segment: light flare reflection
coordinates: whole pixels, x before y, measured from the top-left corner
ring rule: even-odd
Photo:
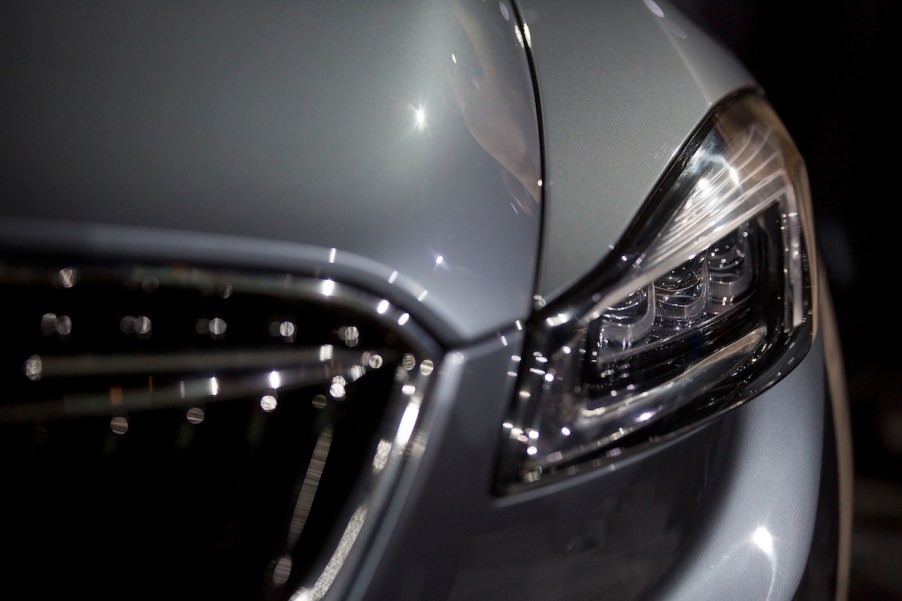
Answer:
[[[774,545],[774,539],[772,535],[765,526],[758,526],[752,534],[751,539],[752,543],[757,547],[773,562],[775,558]]]
[[[412,110],[414,118],[414,124],[416,128],[419,132],[424,132],[427,127],[427,116],[426,111],[424,106],[418,104],[418,105],[412,107]]]
[[[282,383],[281,374],[277,371],[271,371],[268,377],[270,387],[275,390],[281,387]]]
[[[272,395],[264,395],[260,400],[260,405],[261,409],[265,412],[270,413],[276,409],[278,404],[276,398]]]

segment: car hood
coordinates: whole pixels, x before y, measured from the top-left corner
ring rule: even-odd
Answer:
[[[531,313],[535,292],[552,299],[595,266],[626,227],[683,141],[717,99],[743,81],[701,34],[652,2],[614,2],[590,14],[581,3],[494,3],[461,1],[450,3],[169,3],[13,4],[0,26],[0,45],[6,58],[0,100],[4,202],[0,208],[0,243],[10,248],[139,260],[179,260],[334,277],[392,299],[448,344],[456,344],[508,328]],[[540,117],[544,125],[545,158],[540,153]],[[599,35],[568,35],[589,27]],[[634,67],[650,75],[636,78]]]
[[[5,240],[96,253],[132,254],[271,267],[349,280],[387,296],[431,324],[440,337],[453,343],[511,325],[530,311],[539,245],[541,211],[539,137],[531,77],[522,39],[518,43],[513,14],[481,3],[357,3],[352,8],[334,3],[173,3],[112,2],[87,5],[18,5],[0,27],[4,55],[15,57],[4,74],[2,95]]]

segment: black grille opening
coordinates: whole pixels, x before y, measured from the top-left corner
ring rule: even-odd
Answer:
[[[8,302],[1,321],[5,337],[0,364],[3,395],[0,401],[0,521],[7,551],[3,569],[13,590],[33,590],[40,599],[84,592],[95,598],[288,598],[300,585],[314,582],[333,549],[350,508],[384,465],[413,378],[428,358],[409,331],[409,317],[384,301],[324,280],[214,273],[186,268],[123,268],[16,265],[0,265],[0,289]]]

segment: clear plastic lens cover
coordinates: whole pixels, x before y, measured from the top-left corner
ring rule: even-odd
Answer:
[[[559,472],[572,473],[696,425],[751,398],[783,377],[808,350],[813,333],[813,244],[807,183],[803,163],[776,115],[759,95],[745,95],[718,108],[690,143],[627,234],[594,275],[565,300],[542,311],[534,322],[519,376],[517,400],[505,425],[506,448],[500,479],[503,486],[534,481]]]

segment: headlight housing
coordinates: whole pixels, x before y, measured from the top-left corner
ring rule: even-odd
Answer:
[[[622,240],[595,272],[566,298],[541,310],[533,321],[525,353],[520,362],[516,400],[504,428],[504,445],[499,482],[503,491],[556,474],[573,473],[698,425],[752,398],[784,377],[807,351],[814,335],[816,278],[810,203],[804,164],[779,120],[762,96],[746,93],[719,106],[687,145]]]

